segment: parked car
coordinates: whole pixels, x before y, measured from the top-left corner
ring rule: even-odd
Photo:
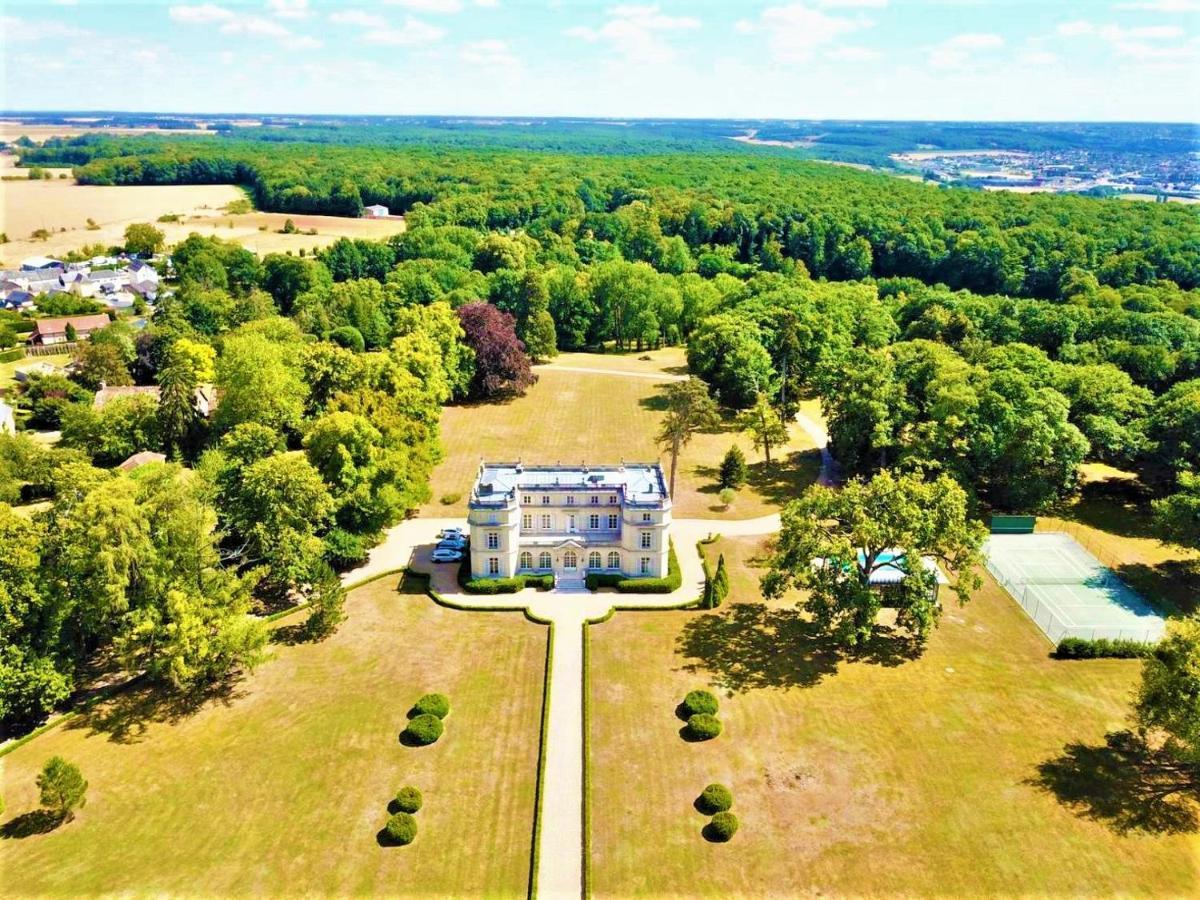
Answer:
[[[439,547],[433,551],[431,558],[434,563],[446,562],[448,563],[461,561],[463,557],[461,552],[455,549]]]
[[[462,528],[456,527],[446,527],[440,532],[439,537],[444,539],[451,538],[456,538],[465,540],[465,536]]]
[[[467,546],[467,542],[465,538],[445,537],[437,543],[437,548],[448,548],[461,551]]]

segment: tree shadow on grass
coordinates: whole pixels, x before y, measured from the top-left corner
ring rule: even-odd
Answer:
[[[1187,560],[1175,559],[1153,565],[1134,563],[1119,565],[1115,571],[1128,585],[1150,602],[1165,601],[1188,616],[1200,610],[1200,597],[1194,585],[1200,584],[1200,560]],[[1164,612],[1169,614],[1175,611],[1168,608]]]
[[[1200,770],[1179,764],[1129,731],[1107,733],[1104,745],[1090,746],[1080,743],[1067,744],[1061,755],[1038,765],[1038,775],[1027,782],[1055,797],[1078,814],[1106,825],[1118,833],[1140,832],[1170,834],[1195,833],[1200,827]]]
[[[835,672],[843,661],[860,661],[891,667],[916,658],[921,650],[920,643],[886,626],[876,626],[875,632],[865,645],[855,648],[845,648],[803,616],[799,610],[771,608],[762,603],[736,603],[722,611],[697,616],[686,623],[677,641],[677,649],[684,656],[695,661],[685,664],[684,670],[694,673],[707,673],[718,687],[733,692],[765,688],[813,687]]]
[[[202,690],[186,694],[172,691],[162,686],[140,682],[68,722],[65,727],[76,729],[88,729],[90,735],[107,734],[111,742],[125,744],[137,743],[144,735],[150,725],[155,723],[176,724],[194,714],[206,705],[214,702],[228,707],[244,694],[238,690],[236,676]]]
[[[22,839],[51,832],[67,821],[67,817],[59,813],[45,809],[37,809],[18,816],[0,826],[0,839],[8,840],[13,839]]]
[[[1136,481],[1111,480],[1089,483],[1082,488],[1079,500],[1066,511],[1066,516],[1098,530],[1125,537],[1146,538],[1156,538],[1148,506],[1152,495],[1148,488]]]

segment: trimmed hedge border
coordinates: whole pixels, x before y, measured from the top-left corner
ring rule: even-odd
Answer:
[[[544,591],[551,590],[554,586],[554,575],[550,572],[545,574],[519,575],[508,578],[478,578],[465,581],[461,585],[465,592],[472,594],[487,595],[506,593],[515,593],[527,587],[531,587]]]
[[[682,586],[682,575],[672,539],[669,544],[668,563],[668,575],[663,578],[633,578],[618,574],[604,573],[591,573],[585,576],[585,583],[588,589],[593,591],[601,587],[614,587],[619,593],[671,593]]]
[[[1074,660],[1109,658],[1131,659],[1136,658],[1148,658],[1154,655],[1155,645],[1126,639],[1108,639],[1104,638],[1092,640],[1070,637],[1062,639],[1057,646],[1054,656],[1059,659]]]
[[[535,814],[532,839],[528,891],[529,897],[537,897],[537,880],[540,858],[540,837],[542,829],[542,810],[544,798],[546,760],[545,751],[547,740],[549,713],[549,697],[551,688],[554,636],[555,625],[551,622],[547,627],[547,640],[541,721],[538,750],[537,775],[535,790]],[[584,856],[584,879],[586,880],[588,859]],[[586,742],[586,704],[584,711],[585,738]],[[586,839],[586,819],[585,821],[585,841]]]
[[[25,352],[23,348],[18,347],[8,350],[0,351],[0,363],[12,362],[25,358]]]

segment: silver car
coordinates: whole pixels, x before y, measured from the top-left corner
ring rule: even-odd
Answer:
[[[436,563],[447,562],[445,563],[462,561],[462,552],[451,548],[439,547],[432,552],[431,560]]]

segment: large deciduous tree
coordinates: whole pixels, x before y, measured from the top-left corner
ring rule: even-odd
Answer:
[[[753,406],[739,414],[737,421],[740,428],[749,433],[755,448],[763,451],[766,464],[771,465],[771,447],[785,443],[788,439],[788,429],[764,392],[760,393]]]
[[[918,474],[895,475],[885,470],[869,481],[853,480],[840,490],[815,485],[783,509],[781,533],[761,585],[765,596],[778,599],[790,586],[808,591],[802,605],[817,624],[846,646],[860,645],[873,635],[877,613],[884,604],[897,608],[897,623],[924,641],[942,612],[935,576],[921,562],[929,556],[947,568],[955,578],[950,588],[962,604],[981,583],[977,571],[985,528],[967,519],[967,494],[947,475],[927,482]],[[885,594],[871,582],[872,575],[885,566],[901,570],[903,579]]]
[[[471,348],[475,356],[475,370],[468,396],[476,399],[489,399],[523,393],[535,381],[523,343],[516,337],[514,317],[486,303],[470,303],[459,308],[458,313],[467,346]]]
[[[669,384],[665,391],[667,410],[656,437],[658,445],[670,453],[670,495],[674,497],[679,453],[691,440],[696,433],[720,424],[720,417],[716,404],[709,395],[707,385],[698,378],[690,377],[684,381]]]
[[[1146,661],[1134,706],[1134,718],[1142,731],[1161,738],[1165,751],[1189,768],[1192,786],[1200,785],[1200,621],[1194,618],[1185,618],[1171,622],[1166,636],[1155,649],[1152,657]]]

